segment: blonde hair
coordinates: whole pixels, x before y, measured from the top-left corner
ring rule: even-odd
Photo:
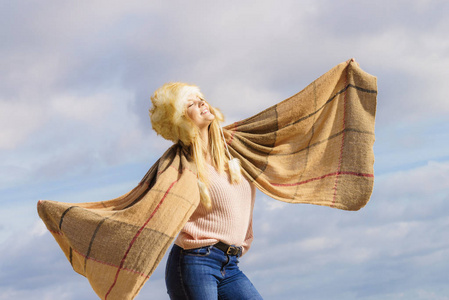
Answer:
[[[156,90],[151,98],[153,106],[150,110],[150,116],[153,129],[164,138],[180,144],[188,149],[191,156],[196,164],[197,168],[202,205],[211,208],[211,200],[208,191],[209,182],[205,156],[208,150],[210,154],[212,166],[220,173],[226,169],[226,163],[227,159],[225,151],[225,146],[221,130],[220,123],[224,121],[222,113],[216,108],[209,105],[209,112],[215,116],[208,129],[209,144],[205,146],[200,136],[199,129],[186,114],[186,105],[187,101],[190,96],[197,96],[204,101],[204,97],[200,90],[197,86],[179,82],[167,83]],[[233,183],[239,182],[240,177],[231,172],[230,176]]]

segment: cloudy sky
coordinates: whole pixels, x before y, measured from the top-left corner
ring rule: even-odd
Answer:
[[[377,76],[379,88],[375,147],[375,187],[370,203],[357,213],[309,205],[287,205],[259,194],[256,202],[254,224],[256,238],[250,251],[242,260],[241,266],[266,299],[341,299],[346,300],[449,299],[448,273],[449,269],[449,102],[446,98],[449,75],[449,2],[442,0],[335,1],[331,0],[281,1],[226,1],[218,5],[213,1],[44,1],[0,1],[0,299],[97,299],[85,278],[75,273],[37,215],[36,204],[40,198],[69,202],[84,202],[111,199],[132,189],[170,143],[152,133],[148,115],[149,95],[166,81],[183,81],[198,84],[208,100],[223,111],[229,123],[252,115],[294,94],[338,63],[354,56],[365,71]],[[164,260],[136,299],[167,299],[164,281]]]

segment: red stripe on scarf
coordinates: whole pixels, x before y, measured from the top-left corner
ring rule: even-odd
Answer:
[[[270,183],[271,185],[276,186],[295,186],[305,184],[314,181],[323,179],[327,177],[338,175],[350,175],[362,177],[374,177],[374,175],[372,174],[361,173],[353,172],[334,172],[319,177],[313,178],[303,181],[295,183],[286,184],[274,183]]]
[[[105,296],[105,300],[107,299],[107,297],[116,283],[120,272],[123,267],[125,261],[128,254],[130,250],[137,238],[152,218],[155,214],[165,199],[171,189],[178,180],[175,180],[170,186],[167,190],[155,209],[150,216],[138,231],[130,243],[129,246],[122,259],[119,267],[116,274],[114,281]]]

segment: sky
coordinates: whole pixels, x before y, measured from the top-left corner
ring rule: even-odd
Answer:
[[[441,0],[337,1],[330,0],[282,1],[110,1],[103,0],[57,1],[0,1],[0,282],[0,299],[62,299],[98,299],[85,278],[75,273],[37,214],[36,205],[39,198],[68,202],[85,202],[111,199],[130,191],[170,144],[152,131],[148,114],[151,93],[166,81],[182,81],[197,84],[209,102],[223,111],[227,124],[253,115],[296,93],[337,64],[354,56],[363,70],[378,77],[375,154],[375,186],[370,202],[360,211],[350,212],[318,206],[284,204],[258,192],[254,213],[254,240],[251,250],[241,260],[241,267],[265,299],[414,300],[447,300],[449,293],[447,274],[449,269],[449,102],[446,98],[449,75],[449,2]],[[136,299],[167,299],[164,279],[165,257]]]

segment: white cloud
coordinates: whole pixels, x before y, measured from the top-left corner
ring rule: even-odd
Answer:
[[[0,150],[13,150],[27,139],[32,134],[36,132],[45,121],[45,109],[32,103],[20,102],[7,102],[0,102]]]
[[[447,33],[449,24],[445,15],[446,2],[421,0],[368,2],[302,1],[243,3],[236,1],[222,3],[199,1],[187,5],[180,1],[162,3],[139,1],[128,3],[102,1],[79,1],[75,4],[36,2],[24,6],[19,2],[8,2],[0,13],[0,32],[4,38],[0,51],[3,59],[0,77],[0,146],[2,158],[0,165],[0,186],[32,189],[41,182],[61,188],[54,180],[74,176],[94,175],[115,167],[115,172],[127,173],[129,164],[150,164],[170,145],[151,131],[148,116],[149,96],[163,81],[180,80],[198,84],[212,103],[224,111],[228,123],[249,116],[292,95],[337,63],[354,56],[365,70],[378,76],[379,90],[376,154],[376,168],[384,171],[376,179],[372,201],[361,212],[349,213],[319,207],[283,204],[262,196],[258,198],[254,217],[256,238],[252,249],[241,263],[267,299],[295,299],[298,293],[309,299],[361,299],[447,299],[448,290],[440,281],[446,274],[448,257],[447,226],[449,164],[441,159],[447,156],[447,132],[444,119],[449,110],[445,88],[449,67]],[[0,299],[53,298],[58,285],[62,286],[76,278],[57,247],[41,227],[31,222],[31,237],[21,226],[15,226],[12,213],[0,229],[13,232],[21,238],[13,249],[0,248],[0,257],[7,257],[9,278],[1,288]],[[72,199],[95,198],[126,187],[118,182],[113,189],[110,185],[76,192],[66,185],[59,195]],[[159,269],[141,293],[142,299],[155,293],[161,298],[166,297],[163,282],[163,267]],[[58,298],[71,299],[93,297],[87,283],[81,277]],[[42,263],[57,268],[50,271],[42,268]],[[416,163],[432,161],[417,169]],[[30,256],[28,249],[36,250],[37,255]],[[29,190],[29,197],[41,192]],[[23,202],[19,193],[12,198]]]
[[[441,162],[433,161],[429,161],[426,165],[412,170],[402,171],[398,171],[391,174],[387,174],[379,178],[379,182],[387,191],[379,191],[380,194],[386,192],[397,197],[409,197],[418,198],[428,194],[432,193],[438,198],[442,192],[445,193],[449,191],[449,162],[445,161]]]
[[[38,237],[42,236],[47,233],[48,233],[48,231],[43,223],[39,220],[34,223],[32,228],[31,229],[31,235],[34,236],[38,236]]]
[[[109,93],[105,92],[102,94],[98,95],[84,95],[80,96],[72,95],[55,95],[51,102],[52,115],[67,121],[78,121],[92,125],[100,124],[105,121],[106,117],[111,114],[111,111],[116,109],[123,113],[123,109],[117,109],[117,101],[113,101],[121,96],[125,102],[128,97],[122,93]]]

